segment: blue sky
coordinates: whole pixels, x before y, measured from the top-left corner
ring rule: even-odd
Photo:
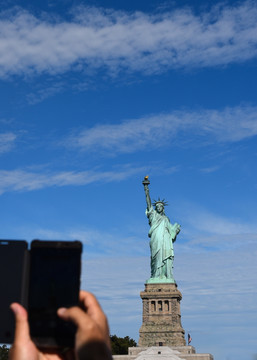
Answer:
[[[252,360],[257,352],[256,330],[257,316],[256,286],[257,224],[256,142],[257,128],[257,68],[257,6],[255,1],[123,1],[67,1],[1,1],[0,26],[0,153],[1,239],[80,239],[84,245],[82,286],[97,295],[109,318],[112,335],[133,337],[137,342],[141,319],[141,301],[139,294],[150,274],[148,236],[148,224],[145,214],[145,200],[142,183],[144,175],[149,175],[151,196],[165,198],[169,204],[166,211],[172,222],[181,223],[181,231],[175,244],[175,278],[183,296],[181,307],[183,328],[191,334],[196,351],[213,353],[215,360]]]

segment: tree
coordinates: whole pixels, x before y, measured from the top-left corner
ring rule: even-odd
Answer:
[[[9,347],[8,349],[6,345],[2,345],[1,347],[0,345],[0,360],[8,360],[8,359]]]
[[[129,337],[130,336],[125,336],[124,338],[118,337],[115,335],[111,335],[110,337],[112,350],[112,354],[115,355],[124,355],[128,354],[128,347],[134,347],[137,345],[135,340]]]

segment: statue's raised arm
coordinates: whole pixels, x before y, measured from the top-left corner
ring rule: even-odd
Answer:
[[[142,183],[144,186],[145,195],[146,195],[147,210],[150,211],[151,206],[152,207],[150,195],[149,193],[149,189],[148,184],[149,186],[150,182],[148,178],[148,176],[145,176],[143,181]]]

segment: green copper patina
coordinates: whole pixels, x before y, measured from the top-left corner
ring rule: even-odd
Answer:
[[[173,243],[175,242],[177,234],[180,232],[180,225],[176,223],[172,225],[169,219],[165,214],[164,210],[164,206],[167,205],[165,201],[160,199],[152,204],[149,192],[149,187],[150,182],[147,175],[143,181],[144,189],[146,196],[147,209],[146,214],[149,220],[150,229],[148,235],[150,238],[151,260],[151,277],[145,283],[175,283],[173,275],[173,266],[174,256]],[[155,210],[153,207],[154,204]]]

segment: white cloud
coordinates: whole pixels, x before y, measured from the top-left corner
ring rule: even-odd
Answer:
[[[13,147],[14,146],[14,142],[18,136],[13,133],[9,132],[5,132],[7,133],[1,133],[0,136],[0,154],[3,153],[10,151]]]
[[[78,186],[100,181],[107,182],[120,181],[140,172],[144,171],[144,167],[137,168],[135,167],[124,166],[119,169],[111,171],[96,171],[92,170],[76,172],[77,171],[49,172],[41,173],[16,169],[18,170],[0,170],[0,194],[11,191],[29,191],[55,186],[63,186],[74,185]]]
[[[122,153],[131,153],[143,149],[148,149],[159,148],[168,144],[172,144],[172,140],[179,135],[183,142],[183,135],[188,133],[202,136],[204,144],[215,141],[224,142],[236,142],[257,135],[257,107],[239,107],[227,108],[221,110],[179,111],[168,114],[162,114],[134,119],[127,120],[119,124],[97,125],[89,129],[83,130],[76,134],[74,134],[65,141],[66,146],[71,146],[79,148],[86,151],[103,151],[111,154],[119,152]]]
[[[163,142],[174,133],[174,136],[179,125],[177,123],[179,119],[175,117],[167,115],[161,115],[148,118],[144,118],[133,120],[129,120],[117,125],[96,125],[95,127],[83,131],[79,134],[68,139],[67,143],[73,146],[81,148],[84,150],[94,150],[92,151],[106,150],[112,152],[121,152],[130,153],[146,147],[151,144],[155,147],[162,146]]]
[[[178,9],[171,12],[150,15],[142,12],[128,13],[118,11],[93,8],[79,8],[77,12],[71,21],[39,18],[24,10],[17,10],[12,14],[5,12],[1,13],[0,22],[0,50],[1,54],[0,63],[0,76],[4,77],[13,74],[42,73],[49,73],[53,74],[71,69],[94,68],[104,67],[110,73],[114,74],[121,70],[138,71],[151,74],[172,68],[185,67],[201,67],[223,65],[242,62],[256,57],[257,53],[256,45],[257,41],[257,7],[254,1],[246,1],[233,6],[221,6],[214,8],[208,13],[203,13],[196,15],[188,9]]]

